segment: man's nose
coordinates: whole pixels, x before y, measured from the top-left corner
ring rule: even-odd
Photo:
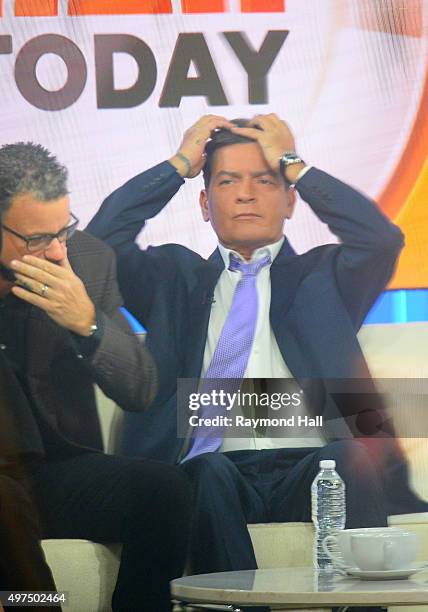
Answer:
[[[65,243],[59,241],[56,237],[49,245],[45,250],[45,255],[46,259],[54,263],[56,263],[60,261],[64,258],[65,254]]]
[[[249,177],[248,179],[244,179],[239,182],[237,197],[237,201],[240,203],[250,203],[255,201],[255,195],[254,186],[252,181]]]

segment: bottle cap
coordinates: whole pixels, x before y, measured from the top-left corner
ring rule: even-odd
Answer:
[[[321,460],[320,463],[320,468],[323,469],[335,469],[336,465],[336,464],[335,460]]]

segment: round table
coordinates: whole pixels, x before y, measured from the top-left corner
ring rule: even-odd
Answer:
[[[332,607],[365,606],[418,605],[428,607],[428,571],[420,572],[405,580],[365,581],[335,573],[307,568],[286,568],[225,572],[183,577],[172,581],[171,585],[173,598],[181,602],[231,605],[235,607],[265,605],[276,611],[294,609],[328,609]]]

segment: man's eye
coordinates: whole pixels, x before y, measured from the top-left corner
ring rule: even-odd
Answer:
[[[29,241],[29,243],[32,248],[36,248],[45,244],[46,242],[46,237],[40,236],[41,237],[36,236],[38,237],[32,237]]]
[[[274,181],[272,179],[264,178],[259,178],[258,181],[261,184],[267,185],[268,184],[274,184]]]
[[[233,179],[224,179],[219,182],[220,187],[222,185],[228,185],[233,183]]]

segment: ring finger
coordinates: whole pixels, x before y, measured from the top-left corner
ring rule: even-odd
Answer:
[[[27,290],[37,294],[43,297],[47,298],[47,294],[49,289],[49,287],[46,283],[42,283],[33,279],[29,279],[29,278],[20,274],[16,273],[15,275],[17,280],[17,284],[21,286]]]

